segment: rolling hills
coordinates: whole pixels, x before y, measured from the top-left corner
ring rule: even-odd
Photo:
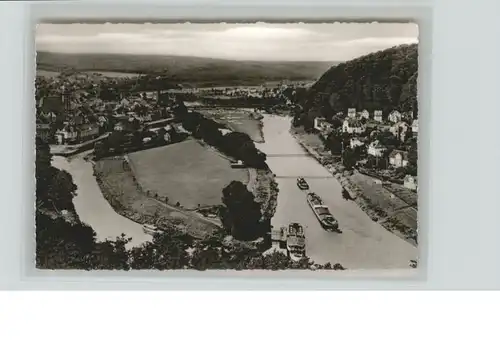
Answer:
[[[200,85],[207,84],[259,84],[267,81],[290,80],[300,81],[305,80],[315,80],[327,69],[337,63],[331,62],[293,62],[239,61],[194,57],[147,55],[111,54],[73,54],[46,52],[37,52],[37,69],[58,72],[68,69],[72,69],[80,71],[102,71],[136,73],[161,73],[171,77],[173,81],[181,83],[192,83]]]

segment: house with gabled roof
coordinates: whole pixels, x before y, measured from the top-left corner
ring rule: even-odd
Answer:
[[[343,123],[342,127],[342,131],[345,133],[352,134],[360,134],[365,132],[366,130],[366,125],[360,120],[353,118],[346,118]]]
[[[399,150],[393,150],[389,156],[389,164],[396,168],[406,167],[408,164],[408,152]]]

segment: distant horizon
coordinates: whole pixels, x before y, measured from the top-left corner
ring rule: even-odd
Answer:
[[[343,62],[375,52],[404,44],[418,44],[418,25],[411,23],[347,23],[326,23],[316,24],[292,23],[288,24],[248,23],[231,24],[223,23],[201,24],[180,23],[174,24],[39,24],[36,31],[36,51],[58,54],[100,54],[186,57],[253,62]]]
[[[166,54],[156,53],[151,54],[147,53],[114,53],[92,52],[84,52],[72,53],[56,51],[41,50],[36,52],[39,54],[55,54],[75,56],[95,55],[97,56],[101,55],[120,56],[135,56],[156,57],[189,58],[207,60],[221,61],[252,62],[261,63],[265,62],[274,63],[321,63],[319,64],[333,63],[331,64],[346,62],[344,61],[331,61],[327,60],[319,61],[306,61],[302,60],[298,61],[265,60],[251,59],[239,59],[221,58],[201,56],[185,55]]]

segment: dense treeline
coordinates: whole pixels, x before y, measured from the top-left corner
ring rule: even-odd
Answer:
[[[253,206],[253,199],[246,194],[243,208],[238,198],[243,192],[240,184],[234,183],[225,190],[224,194],[226,209],[225,220],[230,230],[217,232],[201,240],[196,240],[186,234],[178,232],[174,227],[166,228],[164,233],[154,235],[151,242],[132,248],[126,248],[130,240],[124,234],[112,241],[97,242],[95,232],[88,226],[80,222],[74,211],[72,199],[77,189],[73,183],[70,175],[51,166],[51,156],[47,145],[37,138],[36,161],[37,187],[36,229],[36,267],[46,269],[118,269],[122,270],[137,269],[184,269],[188,268],[200,270],[211,269],[270,269],[275,270],[291,268],[300,269],[309,269],[313,268],[339,270],[344,269],[340,264],[313,265],[307,258],[295,263],[282,253],[263,255],[260,246],[237,241],[228,243],[223,240],[228,231],[237,236],[252,236],[250,228],[258,229],[254,226],[244,227],[253,224],[248,221],[241,222],[241,211]],[[256,206],[253,223],[255,226],[258,208]],[[62,213],[66,212],[71,216],[67,216]],[[236,233],[244,229],[244,233]]]
[[[346,113],[347,109],[352,107],[358,110],[366,109],[371,112],[375,110],[382,110],[385,116],[395,109],[402,111],[413,111],[415,116],[418,114],[417,105],[418,48],[416,43],[411,45],[403,45],[377,52],[340,64],[329,69],[310,89],[300,103],[302,108],[300,117],[305,120],[309,120],[319,115],[329,118],[339,112]]]
[[[267,97],[265,98],[248,96],[250,97],[239,97],[225,98],[209,97],[205,97],[201,99],[202,103],[211,106],[237,107],[258,107],[260,108],[271,107],[282,104],[285,102],[281,99],[276,97]]]
[[[247,134],[238,132],[233,132],[223,135],[220,129],[226,128],[224,125],[205,117],[201,114],[197,112],[187,112],[187,108],[184,112],[179,106],[179,110],[176,114],[176,118],[180,119],[184,128],[193,133],[193,136],[203,140],[210,145],[215,147],[225,154],[229,156],[242,161],[250,167],[261,168],[266,168],[266,155],[257,149],[254,143]]]
[[[299,262],[294,262],[283,253],[263,255],[262,248],[258,245],[237,241],[227,243],[224,239],[227,233],[243,240],[250,240],[262,234],[259,225],[260,211],[252,196],[241,183],[233,182],[223,192],[225,208],[224,217],[225,229],[208,236],[202,240],[197,240],[173,227],[166,228],[164,233],[154,235],[151,241],[138,247],[128,248],[129,238],[124,234],[112,241],[108,240],[101,242],[96,241],[96,235],[92,228],[80,222],[73,207],[72,200],[77,190],[69,173],[51,167],[51,157],[48,145],[37,137],[36,146],[36,193],[37,197],[36,216],[36,267],[44,269],[105,269],[109,270],[150,269],[164,270],[169,269],[270,269],[275,270],[292,268],[299,269],[345,269],[339,264],[315,265],[305,258]],[[248,215],[243,220],[242,212]]]

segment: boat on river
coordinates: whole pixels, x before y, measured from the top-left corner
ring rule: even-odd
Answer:
[[[322,199],[315,193],[312,192],[307,195],[307,202],[313,211],[316,217],[324,229],[329,230],[338,230],[338,223],[331,213],[328,207],[324,203]]]
[[[242,168],[246,168],[246,167],[245,163],[241,160],[238,160],[230,163],[231,168],[239,169]]]
[[[309,188],[309,186],[305,179],[303,177],[299,177],[298,179],[297,177],[297,186],[302,190],[308,190]]]
[[[160,230],[156,226],[148,224],[144,224],[143,226],[143,230],[145,234],[152,235],[159,233],[160,233]]]
[[[305,237],[304,228],[298,223],[292,223],[288,225],[287,235],[286,246],[291,259],[295,261],[298,261],[304,257],[305,257]]]

